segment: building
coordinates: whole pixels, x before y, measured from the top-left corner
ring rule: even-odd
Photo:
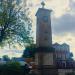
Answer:
[[[52,45],[57,51],[61,51],[59,50],[66,51],[70,51],[70,49],[69,45],[65,43],[61,44],[56,43]]]
[[[69,45],[65,43],[61,44],[55,43],[54,45],[53,43],[53,48],[55,48],[55,56],[56,66],[62,68],[73,68],[73,65],[75,67],[74,65],[75,63],[75,62],[72,57],[73,57],[73,55],[70,51],[70,49]]]
[[[70,59],[71,55],[70,57],[71,54],[69,45],[65,43],[61,44],[56,43],[51,46],[54,48],[55,48],[55,52],[56,58],[57,59],[67,60]]]
[[[45,4],[44,2],[40,3],[42,4],[42,8],[39,8],[36,14],[37,21],[36,28],[36,44],[37,48],[34,56],[34,61],[36,66],[36,70],[38,75],[64,75],[73,74],[74,72],[75,64],[74,66],[75,62],[75,61],[71,59],[69,58],[71,58],[70,55],[70,50],[69,45],[65,44],[65,43],[61,45],[60,45],[57,43],[52,45],[52,39],[51,24],[51,16],[50,18],[52,10],[46,9],[44,8]]]

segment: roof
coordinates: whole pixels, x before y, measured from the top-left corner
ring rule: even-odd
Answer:
[[[53,44],[53,46],[59,46],[60,44],[56,42],[56,43]]]
[[[62,45],[66,46],[70,46],[68,44],[64,43],[61,45],[64,46]]]

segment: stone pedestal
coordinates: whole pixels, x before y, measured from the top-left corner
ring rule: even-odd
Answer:
[[[54,49],[53,48],[40,48],[41,49],[37,48],[36,52],[35,52],[35,65],[36,65],[36,70],[37,70],[38,75],[51,75],[52,74],[52,75],[56,75],[58,71],[54,69],[55,68],[55,60],[54,59],[55,58],[55,55],[54,55]],[[52,73],[53,73],[53,74]]]

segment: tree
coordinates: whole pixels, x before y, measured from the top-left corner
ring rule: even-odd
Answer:
[[[22,66],[17,62],[11,62],[1,65],[0,66],[0,75],[29,75],[30,70],[28,66],[27,65],[23,66]]]
[[[9,59],[8,55],[4,55],[3,58],[4,61],[10,61],[10,57]]]
[[[31,45],[26,47],[26,48],[23,53],[22,57],[25,58],[30,58],[34,57],[35,52],[37,48],[35,44],[33,44]]]
[[[29,12],[28,14],[28,9],[23,10],[21,6],[19,5],[22,3],[18,3],[18,5],[16,1],[18,0],[0,0],[0,41],[1,45],[3,43],[7,43],[11,44],[16,43],[22,44],[23,42],[23,44],[26,43],[31,43],[32,41],[32,37],[30,36],[32,31],[31,30],[32,25],[31,22],[30,18],[28,16]]]

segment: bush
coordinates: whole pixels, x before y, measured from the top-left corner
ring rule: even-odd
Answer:
[[[15,62],[11,62],[9,63],[8,63],[4,65],[0,65],[0,75],[28,75],[28,74],[30,70],[27,69],[30,69],[25,66],[24,67],[19,64],[20,63]]]

